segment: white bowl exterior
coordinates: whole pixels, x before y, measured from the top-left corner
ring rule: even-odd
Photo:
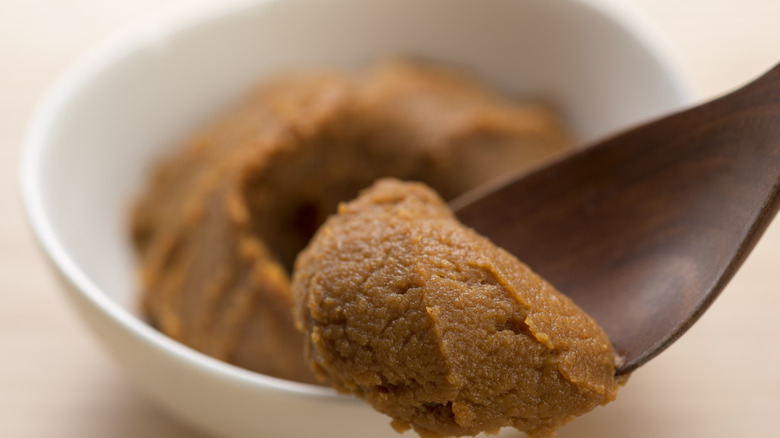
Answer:
[[[690,87],[671,54],[635,16],[605,1],[495,0],[278,0],[244,2],[193,15],[162,15],[132,29],[104,45],[71,70],[49,95],[31,123],[23,157],[22,187],[28,215],[39,240],[63,278],[79,312],[131,376],[157,402],[186,421],[221,437],[279,436],[323,436],[397,436],[387,425],[389,420],[358,401],[322,389],[259,375],[210,359],[161,335],[136,317],[135,272],[126,229],[128,207],[154,160],[184,135],[230,105],[263,76],[300,67],[360,68],[386,54],[409,54],[457,65],[517,96],[542,99],[559,109],[580,138],[587,141],[690,102]]]

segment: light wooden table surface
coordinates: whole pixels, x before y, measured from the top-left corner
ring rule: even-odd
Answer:
[[[202,436],[155,409],[125,378],[79,322],[55,284],[26,227],[18,199],[17,168],[19,149],[26,121],[47,86],[76,57],[116,29],[173,2],[166,0],[0,0],[0,437],[62,437],[85,438],[112,437],[197,437]],[[562,431],[559,437],[779,437],[780,429],[780,220],[776,220],[747,262],[713,307],[678,343],[636,373],[614,403],[576,421]],[[780,0],[626,0],[634,1],[654,19],[677,45],[704,99],[717,95],[743,83],[780,61]]]

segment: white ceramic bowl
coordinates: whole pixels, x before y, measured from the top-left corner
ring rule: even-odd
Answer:
[[[167,338],[142,322],[136,311],[134,266],[126,231],[128,206],[154,159],[186,133],[232,103],[258,79],[280,70],[309,66],[360,67],[387,54],[412,54],[461,65],[514,95],[542,98],[558,107],[582,140],[590,140],[619,128],[690,102],[692,90],[668,46],[642,17],[618,2],[570,0],[263,0],[181,7],[158,15],[108,41],[71,69],[45,98],[30,125],[22,160],[22,195],[33,228],[80,314],[129,375],[161,406],[197,428],[223,437],[395,437],[386,418],[354,398],[334,395],[333,391],[256,374],[213,360]]]

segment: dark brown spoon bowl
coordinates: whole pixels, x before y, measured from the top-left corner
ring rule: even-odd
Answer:
[[[780,64],[760,78],[727,96],[625,132],[523,177],[464,195],[452,203],[459,218],[528,264],[591,315],[607,332],[617,353],[624,358],[616,374],[630,373],[669,346],[703,314],[741,265],[780,207]]]

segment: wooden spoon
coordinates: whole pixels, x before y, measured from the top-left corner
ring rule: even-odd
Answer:
[[[616,374],[630,373],[669,346],[703,314],[741,265],[780,207],[780,64],[756,81],[722,98],[639,127],[602,142],[523,177],[464,195],[451,203],[459,219],[514,254],[576,302],[604,328],[623,361]]]

